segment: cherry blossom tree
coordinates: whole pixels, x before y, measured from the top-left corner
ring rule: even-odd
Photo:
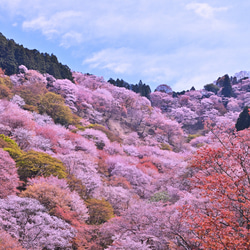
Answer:
[[[198,122],[197,121],[198,115],[194,112],[188,108],[186,107],[180,107],[182,108],[177,108],[172,110],[171,114],[175,119],[175,120],[184,125],[193,125]]]
[[[150,94],[150,100],[152,104],[153,108],[154,107],[160,108],[163,112],[169,112],[176,102],[174,98],[170,95],[166,93],[160,92],[157,91]]]
[[[77,100],[77,94],[78,90],[77,85],[71,82],[70,80],[66,79],[58,79],[53,83],[53,87],[50,87],[50,91],[51,90],[56,93],[59,94],[64,97],[65,101],[65,104],[69,106],[72,111],[76,112],[77,110],[75,106],[75,104]]]
[[[0,198],[4,198],[10,195],[16,194],[17,190],[17,188],[19,185],[19,180],[15,163],[8,153],[0,149]]]
[[[15,103],[16,104],[21,107],[23,107],[25,104],[25,102],[23,98],[16,94],[17,95],[15,95],[12,97],[11,102]]]
[[[93,129],[86,129],[83,131],[79,131],[78,134],[79,134],[91,141],[93,141],[98,149],[102,149],[107,145],[109,145],[109,140],[105,134],[99,130]]]
[[[76,232],[69,224],[58,218],[50,215],[46,213],[46,210],[37,200],[28,198],[22,198],[15,196],[9,196],[5,199],[0,199],[0,226],[14,237],[17,238],[26,249],[42,249],[44,248],[52,250],[58,248],[66,249],[71,246],[71,241],[74,236]]]
[[[114,209],[115,214],[120,215],[120,213],[129,207],[132,202],[133,204],[133,194],[128,190],[127,190],[120,186],[119,187],[107,186],[103,186],[98,189],[97,189],[93,195],[94,197],[99,199],[103,198],[109,202],[112,206]]]
[[[32,130],[34,126],[34,123],[32,119],[32,115],[27,111],[23,110],[17,105],[10,102],[2,102],[2,112],[0,111],[1,116],[0,117],[0,123],[6,126],[8,126],[12,129],[21,128],[19,127],[24,128],[30,130]]]
[[[139,249],[164,249],[169,245],[168,240],[166,236],[167,224],[165,220],[164,221],[165,212],[161,203],[154,203],[138,202],[123,212],[122,216],[114,218],[104,225],[101,230],[102,234],[106,235],[106,237],[113,237],[114,241],[112,245],[109,249],[119,249],[120,244],[125,249],[129,249],[123,244],[128,243],[128,246],[133,246],[133,250],[135,246],[143,247]]]
[[[117,163],[111,173],[112,176],[120,176],[126,178],[130,183],[137,194],[141,197],[146,197],[148,196],[148,192],[147,188],[148,188],[152,179],[153,178],[144,173],[135,166],[131,165],[125,165],[121,163],[117,162]]]
[[[97,171],[98,166],[97,166],[96,162],[94,162],[92,158],[87,156],[86,154],[78,152],[75,152],[75,153],[64,155],[59,156],[59,157],[65,165],[68,173],[73,174],[80,180],[81,180],[83,184],[86,188],[88,193],[88,195],[92,192],[97,188],[101,186],[102,184],[101,178]]]
[[[30,146],[32,141],[33,135],[34,137],[34,132],[20,127],[21,128],[16,128],[12,133],[12,137],[17,143],[22,150],[26,150],[30,149]]]

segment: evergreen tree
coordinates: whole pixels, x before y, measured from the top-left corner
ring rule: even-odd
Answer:
[[[220,88],[216,85],[215,85],[212,83],[208,84],[207,83],[204,87],[205,90],[212,92],[216,94],[218,93],[216,92],[218,92]]]
[[[222,77],[217,80],[217,85],[222,86],[221,94],[226,97],[233,97],[234,95],[232,88],[231,82],[229,77],[226,73],[226,75]]]
[[[250,127],[250,122],[249,107],[247,106],[245,106],[243,110],[240,114],[238,120],[237,118],[236,127],[237,131],[244,130],[246,128]]]
[[[119,87],[123,87],[127,89],[131,90],[136,93],[138,93],[142,96],[144,96],[148,98],[149,100],[149,95],[151,92],[150,86],[145,84],[140,80],[138,84],[130,84],[126,82],[122,79],[117,79],[115,82],[115,80],[111,78],[107,81],[110,83],[115,86]]]

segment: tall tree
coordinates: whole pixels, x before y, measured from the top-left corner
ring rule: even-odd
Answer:
[[[218,139],[219,143],[201,148],[197,153],[192,162],[192,168],[196,173],[193,178],[193,183],[199,199],[200,203],[187,206],[183,211],[183,216],[186,218],[185,223],[189,224],[193,237],[192,241],[200,244],[200,249],[249,249],[250,231],[250,172],[249,168],[250,160],[250,135],[249,130],[243,130],[232,134],[216,132],[213,133]]]
[[[217,80],[216,84],[222,87],[221,94],[226,97],[233,97],[234,95],[232,88],[231,82],[229,77],[227,74],[222,77],[221,77]]]
[[[238,120],[237,118],[236,127],[237,131],[244,130],[244,129],[249,127],[250,126],[250,122],[249,107],[247,106],[245,106],[243,110],[240,114]]]

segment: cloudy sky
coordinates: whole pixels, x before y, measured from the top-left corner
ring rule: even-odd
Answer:
[[[7,38],[12,39],[28,48],[55,54],[62,63],[67,65],[73,70],[102,76],[107,80],[111,78],[121,78],[130,83],[136,84],[140,80],[150,85],[153,91],[159,84],[168,84],[176,91],[189,89],[193,86],[197,89],[201,89],[205,84],[210,83],[225,74],[233,75],[242,70],[250,71],[250,0],[219,0],[196,1],[187,0],[52,0],[0,0],[0,30]]]

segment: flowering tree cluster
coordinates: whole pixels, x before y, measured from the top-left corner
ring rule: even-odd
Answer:
[[[21,66],[19,74],[8,77],[0,70],[0,84],[7,92],[0,92],[0,248],[33,249],[180,249],[248,249],[249,235],[249,189],[249,130],[244,128],[236,133],[234,127],[240,113],[249,101],[248,80],[227,79],[227,83],[232,85],[233,96],[227,96],[223,78],[215,85],[208,86],[203,90],[194,90],[178,93],[156,91],[150,95],[150,100],[129,90],[111,85],[102,78],[87,74],[73,73],[75,82],[63,79],[58,80],[48,74],[44,75]],[[247,106],[244,113],[241,123],[245,123],[245,118],[249,116]],[[1,237],[6,237],[6,242],[1,242]]]

